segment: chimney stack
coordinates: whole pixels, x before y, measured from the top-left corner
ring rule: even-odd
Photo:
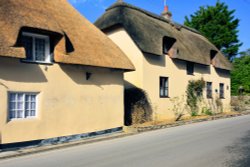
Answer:
[[[161,15],[166,19],[170,21],[172,20],[172,13],[170,12],[166,2],[166,0],[164,0],[164,10]]]

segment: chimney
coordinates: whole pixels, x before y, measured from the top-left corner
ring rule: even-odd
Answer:
[[[169,10],[167,5],[166,0],[164,0],[164,10],[161,15],[166,19],[170,21],[172,20],[172,14]]]

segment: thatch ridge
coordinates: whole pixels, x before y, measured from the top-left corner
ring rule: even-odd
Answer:
[[[188,27],[168,20],[161,16],[157,15],[124,2],[117,2],[111,6],[106,11],[95,23],[96,26],[105,31],[112,27],[116,25],[122,25],[140,49],[144,52],[149,53],[160,56],[163,55],[163,50],[162,41],[164,37],[168,37],[176,39],[176,41],[171,49],[178,50],[178,55],[172,56],[174,58],[193,62],[201,64],[210,65],[211,63],[210,57],[210,53],[212,50],[217,52],[217,54],[212,62],[215,67],[228,70],[231,70],[231,64],[225,57],[216,47],[197,31],[193,29]]]
[[[61,63],[85,65],[111,68],[118,69],[132,70],[135,68],[130,61],[117,45],[116,45],[103,33],[96,27],[86,19],[78,12],[65,0],[0,0],[0,24],[1,28],[0,33],[0,56],[4,56],[20,58],[25,58],[25,52],[22,46],[18,43],[18,39],[20,36],[20,32],[24,27],[42,30],[37,33],[44,32],[49,32],[58,34],[55,39],[54,58],[55,62]],[[66,49],[68,43],[72,45],[71,49]]]
[[[139,11],[151,17],[155,18],[164,22],[169,23],[174,25],[179,26],[182,28],[188,29],[189,30],[195,33],[201,34],[200,32],[192,28],[178,23],[171,20],[169,20],[163,17],[151,12],[138,7],[132,5],[122,1],[123,2],[119,2],[119,1],[115,3],[105,10],[108,11],[117,7],[123,7],[121,6],[125,7]]]

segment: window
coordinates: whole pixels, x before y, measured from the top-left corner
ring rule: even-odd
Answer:
[[[206,84],[207,88],[207,98],[212,98],[212,82],[207,82],[207,86]]]
[[[23,44],[26,51],[26,55],[27,59],[26,60],[28,61],[42,63],[49,63],[51,62],[50,47],[49,37],[44,35],[40,35],[31,33],[26,33],[25,31],[22,35],[22,44]]]
[[[169,97],[168,86],[168,78],[166,77],[160,77],[160,97]]]
[[[220,88],[219,95],[220,98],[224,98],[224,84],[222,83],[220,83],[219,88]]]
[[[18,119],[31,117],[35,117],[37,112],[36,106],[37,104],[37,94],[33,93],[9,93],[9,119]]]
[[[192,62],[187,62],[186,65],[187,74],[189,75],[193,75],[194,71],[194,63]]]

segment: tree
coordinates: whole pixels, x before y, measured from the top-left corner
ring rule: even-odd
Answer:
[[[208,40],[214,44],[218,49],[222,51],[227,58],[232,62],[233,58],[238,54],[239,47],[243,44],[238,40],[238,34],[237,36],[238,31],[237,28],[239,24],[239,19],[235,19],[233,15],[235,11],[236,10],[229,10],[227,5],[224,3],[222,3],[218,0],[215,6],[210,6],[202,7],[192,15],[190,16],[190,20],[186,15],[184,23],[185,25],[193,28],[201,32],[204,36],[208,38]]]
[[[235,58],[233,61],[233,65],[234,67],[232,71],[231,72],[231,81],[232,93],[233,95],[237,95],[238,94],[238,90],[241,85],[244,89],[245,94],[246,94],[250,95],[250,49],[246,50],[248,51],[242,52],[239,54],[242,55],[238,58]]]

